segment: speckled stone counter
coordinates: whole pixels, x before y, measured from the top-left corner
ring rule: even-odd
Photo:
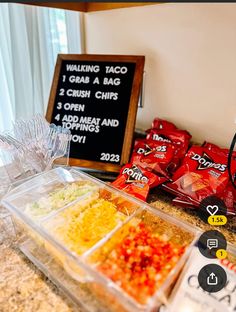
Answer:
[[[79,309],[75,309],[70,301],[45,277],[21,252],[17,246],[17,242],[9,234],[5,232],[5,225],[0,219],[0,298],[0,312],[37,312],[35,311],[43,312],[65,312],[80,311]]]
[[[0,312],[69,312],[73,311],[82,312],[80,309],[73,307],[72,303],[64,296],[62,292],[53,285],[18,249],[16,241],[12,238],[11,234],[5,231],[7,222],[11,222],[8,218],[0,219]],[[189,222],[194,225],[200,227],[203,231],[211,228],[202,222],[192,210],[179,208],[173,206],[169,197],[164,193],[160,191],[155,191],[155,193],[150,194],[149,199],[153,207],[156,207],[167,213]],[[228,241],[236,245],[236,218],[229,220],[227,227],[220,229],[224,234]]]

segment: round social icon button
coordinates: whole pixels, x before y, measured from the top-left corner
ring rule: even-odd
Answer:
[[[198,275],[198,281],[201,288],[206,291],[210,293],[218,292],[219,291],[225,287],[227,280],[227,276],[225,270],[220,266],[216,264],[211,264],[204,266],[200,271]]]
[[[218,197],[214,195],[212,195],[203,199],[200,204],[198,211],[197,211],[199,216],[203,221],[207,223],[210,216],[219,216],[223,215],[226,216],[227,212],[227,208],[223,200]]]
[[[209,230],[211,231],[204,232],[200,237],[198,241],[198,248],[202,255],[208,258],[213,259],[217,258],[217,251],[221,249],[222,250],[226,250],[227,246],[227,242],[223,234],[216,230]]]

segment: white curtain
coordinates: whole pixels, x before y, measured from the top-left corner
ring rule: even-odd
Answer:
[[[47,104],[56,58],[58,53],[73,53],[77,54],[81,53],[80,18],[80,13],[71,11],[31,6],[27,5],[1,3],[0,6],[0,131],[11,128],[11,124],[14,119],[22,117],[29,117],[36,113],[44,114]]]

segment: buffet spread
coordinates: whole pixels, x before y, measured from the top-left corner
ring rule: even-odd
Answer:
[[[206,141],[201,145],[194,145],[190,142],[191,136],[186,130],[179,129],[171,122],[157,118],[153,121],[151,129],[147,130],[147,136],[134,142],[133,152],[129,163],[123,166],[117,179],[109,185],[76,169],[59,167],[51,169],[55,158],[68,157],[69,133],[60,128],[45,123],[39,116],[33,122],[36,130],[33,151],[37,147],[36,157],[41,157],[42,168],[36,169],[37,160],[24,162],[28,135],[26,129],[33,125],[18,125],[15,137],[9,134],[0,137],[1,147],[13,156],[13,165],[21,158],[20,177],[28,172],[31,179],[22,180],[3,197],[2,204],[11,213],[19,240],[19,247],[24,254],[78,305],[91,312],[100,311],[141,311],[150,312],[160,309],[167,312],[183,311],[184,307],[189,307],[189,311],[200,312],[210,304],[212,312],[221,311],[235,311],[236,275],[236,248],[228,243],[227,258],[210,260],[201,255],[197,249],[197,243],[201,232],[195,227],[152,207],[145,202],[151,188],[159,187],[174,195],[173,204],[186,208],[198,210],[202,202],[213,194],[225,204],[227,218],[235,216],[236,193],[227,170],[229,151]],[[197,281],[198,271],[205,265],[212,262],[222,264],[227,274],[227,284],[215,295],[203,291]],[[235,180],[236,166],[234,154],[231,167]],[[61,142],[63,142],[63,154],[61,150]],[[13,175],[12,181],[19,175]]]
[[[60,267],[60,272],[65,271],[71,278],[75,279],[82,289],[86,287],[87,295],[95,298],[90,302],[96,302],[95,306],[85,307],[93,311],[122,311],[150,311],[165,302],[171,286],[183,266],[198,235],[198,231],[187,224],[164,214],[141,201],[135,199],[98,180],[76,170],[70,169],[56,168],[31,179],[8,193],[1,202],[12,213],[18,233],[22,233],[20,247],[37,266],[42,267],[46,263],[39,258],[46,255]],[[33,256],[28,246],[33,243],[35,248],[41,255]],[[53,275],[47,258],[47,273]],[[67,292],[73,298],[74,294],[73,289],[68,288]],[[60,285],[60,275],[53,277],[54,281],[58,279],[58,285]],[[84,298],[78,297],[78,301]]]

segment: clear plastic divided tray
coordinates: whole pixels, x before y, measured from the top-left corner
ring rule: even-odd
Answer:
[[[12,214],[17,231],[21,235],[19,241],[20,248],[31,261],[41,270],[76,303],[88,311],[153,311],[166,301],[170,290],[185,262],[198,236],[198,232],[195,228],[156,209],[92,177],[74,169],[67,170],[62,168],[57,168],[33,178],[13,190],[3,198],[2,203]]]

